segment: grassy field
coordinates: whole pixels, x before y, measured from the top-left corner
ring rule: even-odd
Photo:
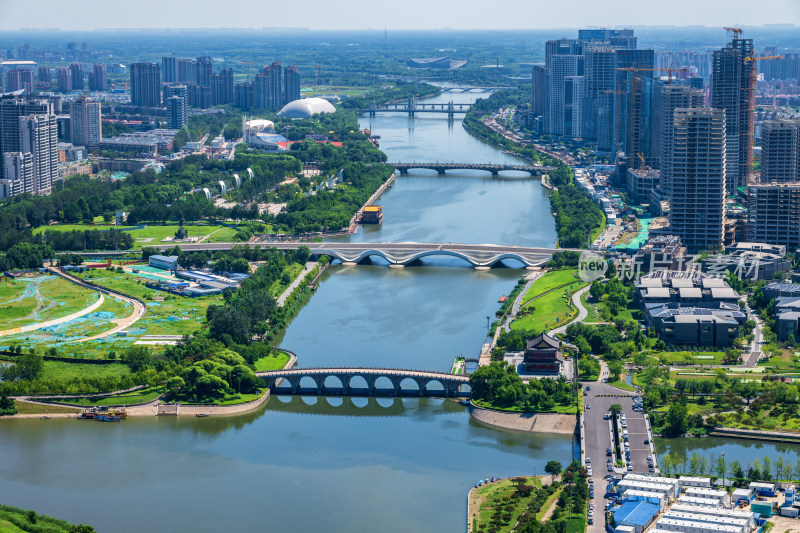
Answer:
[[[0,504],[0,533],[16,533],[20,532],[43,533],[66,533],[71,529],[72,525],[62,520],[57,519],[44,515],[39,515],[34,512]]]
[[[511,505],[510,509],[506,507],[509,518],[505,521],[506,525],[496,531],[504,533],[511,532],[519,516],[527,510],[530,498],[521,498],[514,504],[507,504],[508,500],[516,491],[514,482],[510,479],[504,479],[474,489],[470,499],[472,507],[477,507],[477,520],[473,520],[473,531],[477,530],[480,525],[490,523],[495,509],[501,505]],[[541,488],[541,481],[535,477],[529,476],[524,478],[526,484]]]
[[[52,405],[44,405],[33,403],[20,401],[16,401],[15,403],[19,414],[39,414],[44,415],[49,414],[72,413],[79,413],[80,410],[76,408]]]
[[[95,302],[98,297],[97,293],[78,286],[66,280],[52,276],[41,276],[37,278],[26,278],[22,280],[11,280],[0,283],[0,328],[8,329],[51,320],[66,316],[85,308]]]
[[[222,295],[217,295],[192,298],[173,295],[146,287],[143,279],[131,274],[114,272],[105,270],[96,269],[86,273],[78,274],[84,279],[90,280],[100,285],[114,288],[122,292],[139,298],[145,301],[147,305],[147,312],[145,316],[134,324],[132,328],[145,329],[145,334],[154,335],[178,335],[189,334],[202,327],[205,321],[206,310],[209,305],[222,303]],[[153,301],[156,296],[164,297],[164,301]]]
[[[615,387],[625,390],[630,391],[635,391],[636,387],[628,384],[625,380],[624,374],[616,381],[609,381],[608,384]]]
[[[133,405],[152,401],[165,392],[164,387],[152,387],[123,394],[106,397],[72,398],[65,398],[52,401],[86,406],[121,405]]]
[[[284,352],[276,350],[273,350],[270,354],[255,361],[254,365],[257,372],[262,372],[282,369],[290,359],[290,356]]]
[[[511,328],[538,331],[543,331],[546,327],[553,328],[568,322],[572,315],[577,314],[577,310],[571,310],[568,304],[571,300],[573,294],[585,285],[576,280],[570,291],[568,287],[556,289],[534,300],[520,312],[521,316],[511,323]]]
[[[529,301],[546,292],[560,286],[570,283],[581,283],[575,276],[577,269],[566,269],[564,270],[557,270],[548,272],[543,275],[534,282],[530,290],[522,297],[522,307]]]
[[[289,285],[282,282],[281,276],[275,280],[270,288],[270,294],[276,298],[280,296],[286,289]],[[302,271],[305,266],[297,263],[292,263],[288,266],[287,270],[292,280],[294,280]]]
[[[723,364],[724,352],[682,352],[665,351],[661,352],[653,352],[649,355],[656,358],[660,361],[665,360],[667,364],[676,365],[690,364],[691,365],[718,365]]]
[[[146,246],[161,244],[164,238],[174,236],[180,225],[149,225],[145,228],[128,231],[135,240],[134,249],[139,249]],[[237,233],[236,229],[220,225],[184,225],[190,237],[209,237],[203,242],[229,242],[233,240],[233,236]],[[35,235],[44,231],[98,230],[119,229],[128,229],[135,226],[117,226],[101,224],[90,225],[82,224],[62,224],[60,225],[41,226],[34,230]]]
[[[42,379],[55,379],[70,380],[75,378],[88,377],[98,378],[111,377],[120,377],[130,373],[129,367],[121,363],[102,364],[76,363],[49,360],[45,360]]]

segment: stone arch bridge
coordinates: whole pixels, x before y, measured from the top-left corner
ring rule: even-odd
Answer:
[[[470,382],[468,376],[445,373],[402,369],[376,368],[302,368],[257,373],[275,393],[299,395],[298,394],[349,396],[398,396],[469,397],[470,393],[461,389]],[[326,386],[326,381],[330,378],[334,378],[340,382],[341,386],[337,387]],[[301,381],[307,377],[315,384],[311,387],[301,387]],[[360,378],[367,386],[357,388],[353,383],[354,378]],[[408,380],[415,384],[416,388],[405,388],[401,385]],[[387,379],[390,387],[379,386],[378,381],[383,378]],[[428,388],[432,384],[438,384],[440,388]],[[285,386],[280,384],[284,379],[289,385]]]

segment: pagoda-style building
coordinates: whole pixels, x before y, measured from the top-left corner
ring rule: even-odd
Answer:
[[[544,333],[535,338],[527,341],[522,363],[526,373],[548,373],[559,374],[564,363],[564,359],[560,350],[560,341]]]

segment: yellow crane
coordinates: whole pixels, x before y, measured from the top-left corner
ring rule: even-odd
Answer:
[[[251,71],[253,62],[242,61],[241,63],[244,64],[248,64],[248,82],[251,82]]]

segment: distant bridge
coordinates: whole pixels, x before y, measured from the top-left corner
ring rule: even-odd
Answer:
[[[314,256],[327,255],[346,264],[356,264],[372,257],[380,257],[388,261],[390,267],[402,267],[429,256],[449,256],[463,259],[476,268],[483,270],[498,265],[502,260],[513,259],[521,263],[523,267],[540,267],[550,260],[553,253],[564,249],[478,244],[434,243],[393,243],[307,242],[276,242],[262,241],[248,244],[253,247],[275,248],[285,250],[293,250],[303,246],[308,247]],[[154,245],[158,250],[169,250],[177,246],[184,251],[219,250],[229,250],[234,246],[241,246],[246,243],[176,243]]]
[[[465,93],[470,92],[483,93],[496,91],[503,90],[514,90],[518,88],[514,87],[499,87],[477,86],[465,86],[461,87],[442,87],[440,92],[463,92]]]
[[[502,164],[456,163],[424,162],[415,163],[399,162],[388,163],[401,173],[406,174],[411,169],[427,169],[436,171],[439,175],[444,175],[447,170],[484,170],[489,172],[493,175],[499,175],[499,171],[517,171],[526,172],[532,176],[540,176],[550,171],[552,167],[525,165]]]
[[[466,113],[471,107],[473,103],[417,103],[415,98],[411,97],[405,102],[400,102],[377,105],[373,100],[370,104],[370,107],[366,109],[360,109],[359,113],[374,116],[378,112],[394,112],[405,113],[409,116],[415,116],[417,112],[434,113],[444,113],[452,117],[456,113]]]
[[[469,384],[469,377],[462,375],[414,370],[379,368],[305,368],[273,371],[256,373],[275,394],[353,396],[382,396],[394,397],[398,396],[469,397],[471,392],[462,391],[462,387]],[[307,377],[315,384],[311,387],[301,387],[301,381]],[[325,384],[328,379],[338,380],[340,386],[330,386]],[[401,387],[406,380],[412,382],[416,387]],[[354,386],[353,380],[358,378],[365,386]],[[279,386],[280,380],[285,380],[289,386]],[[386,382],[390,386],[380,386],[379,380]],[[435,388],[427,387],[434,383],[440,386]]]

